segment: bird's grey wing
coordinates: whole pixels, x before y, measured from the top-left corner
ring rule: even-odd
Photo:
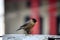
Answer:
[[[27,23],[25,24],[19,27],[21,28],[17,29],[17,31],[21,29],[23,29],[30,23]]]
[[[19,27],[24,27],[28,25],[30,22],[30,21],[27,22],[23,25]]]
[[[20,27],[24,27],[28,25],[30,23],[27,23],[23,25]]]
[[[27,23],[21,26],[20,27],[20,28],[15,31],[17,31],[23,29],[24,29],[25,26],[27,26]]]

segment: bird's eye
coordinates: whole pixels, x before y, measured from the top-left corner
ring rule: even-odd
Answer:
[[[35,21],[36,23],[36,19],[32,19],[34,23]]]

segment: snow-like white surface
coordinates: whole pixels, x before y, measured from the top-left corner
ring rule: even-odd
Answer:
[[[7,34],[3,36],[3,40],[48,40],[48,37],[55,38],[60,38],[60,36],[54,35],[31,35],[19,34]]]
[[[28,36],[24,39],[22,40],[48,40],[46,38],[48,37],[37,35],[31,35],[33,36]]]
[[[23,34],[6,34],[8,35],[4,35],[3,40],[21,40],[26,37],[25,36],[24,34]]]
[[[9,35],[4,35],[3,40],[48,40],[46,39],[47,37],[43,35],[30,35],[18,34],[9,34],[11,35],[7,34]]]

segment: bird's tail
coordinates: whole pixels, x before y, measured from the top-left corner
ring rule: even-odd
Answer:
[[[20,28],[15,31],[18,31],[22,29],[23,28]]]

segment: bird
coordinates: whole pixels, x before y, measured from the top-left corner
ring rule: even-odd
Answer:
[[[37,21],[37,20],[33,18],[21,26],[20,27],[20,28],[15,31],[18,31],[22,29],[23,29],[28,33],[26,34],[30,34],[31,27],[32,28],[33,28]]]

